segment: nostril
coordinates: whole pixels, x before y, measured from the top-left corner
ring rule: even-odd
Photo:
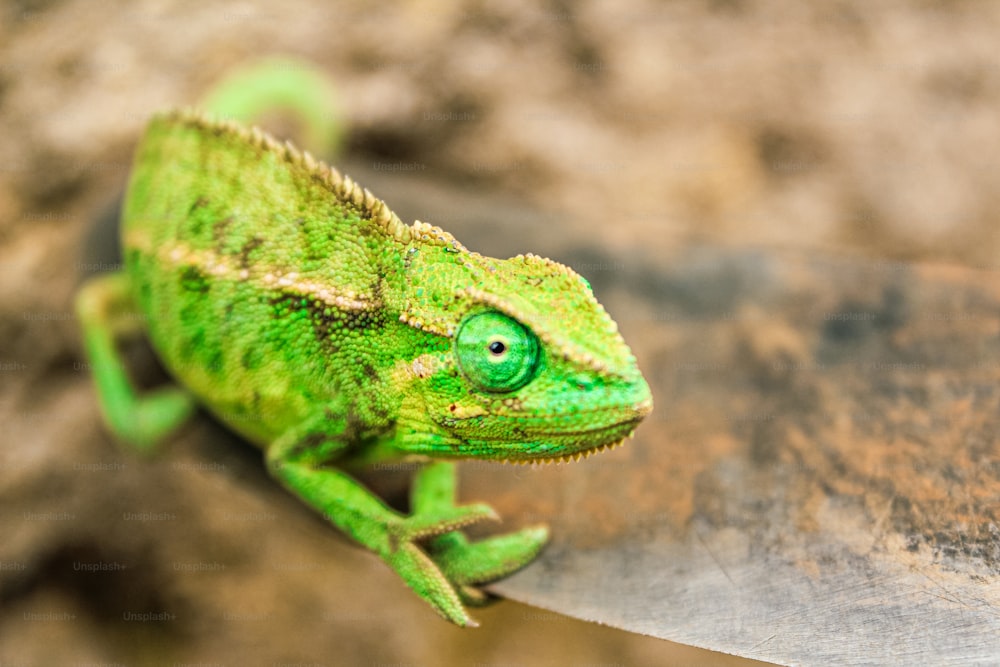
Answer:
[[[595,382],[594,378],[586,375],[578,375],[572,378],[572,382],[578,390],[585,391],[590,389],[594,386]]]

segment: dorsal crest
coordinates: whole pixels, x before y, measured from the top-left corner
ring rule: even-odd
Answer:
[[[398,241],[405,244],[410,242],[414,228],[406,224],[381,200],[347,176],[342,175],[337,169],[316,159],[307,151],[301,151],[288,141],[282,143],[256,126],[248,127],[231,120],[217,119],[191,107],[157,115],[152,122],[178,123],[218,135],[228,135],[274,155],[331,193],[340,201],[354,208],[364,217],[373,221]]]

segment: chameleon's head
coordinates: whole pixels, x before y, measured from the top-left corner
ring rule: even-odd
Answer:
[[[421,328],[439,330],[450,343],[433,353],[423,355],[414,362],[411,378],[421,385],[421,415],[411,415],[420,428],[402,432],[401,445],[407,451],[432,455],[514,461],[534,461],[572,458],[621,443],[653,408],[650,390],[616,325],[593,296],[589,283],[570,269],[553,261],[529,255],[500,261],[462,252],[411,270],[411,292],[404,319]],[[436,254],[438,249],[425,247],[418,252]]]

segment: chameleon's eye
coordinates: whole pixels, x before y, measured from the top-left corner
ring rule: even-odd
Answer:
[[[497,312],[487,312],[471,316],[461,325],[456,337],[456,350],[459,366],[469,381],[480,389],[491,392],[509,392],[524,386],[533,376],[537,366],[539,347],[537,339],[533,333],[512,318]]]

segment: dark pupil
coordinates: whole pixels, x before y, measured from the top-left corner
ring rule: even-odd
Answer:
[[[498,341],[495,341],[489,344],[488,348],[493,354],[498,355],[502,354],[506,348],[502,342]]]

